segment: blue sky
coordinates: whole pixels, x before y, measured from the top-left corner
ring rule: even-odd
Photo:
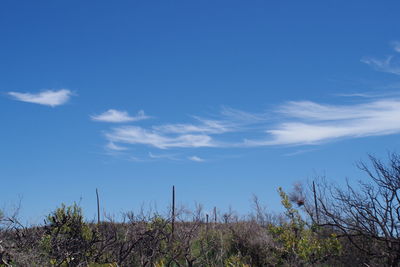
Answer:
[[[317,1],[28,1],[4,1],[0,5],[0,122],[0,176],[2,180],[1,207],[8,210],[21,199],[21,216],[28,222],[41,222],[43,216],[63,202],[69,204],[75,201],[82,205],[88,218],[95,216],[95,187],[100,191],[103,211],[117,216],[122,212],[152,205],[163,211],[169,205],[170,187],[175,184],[179,204],[191,207],[197,202],[210,211],[215,205],[222,211],[231,207],[243,215],[250,210],[252,194],[256,194],[271,211],[279,211],[279,198],[276,190],[280,186],[290,190],[292,183],[323,175],[341,184],[346,177],[363,180],[363,174],[355,168],[355,161],[366,159],[367,152],[384,158],[388,151],[398,151],[400,127],[400,38],[398,30],[400,4],[395,1],[333,1],[329,3]]]

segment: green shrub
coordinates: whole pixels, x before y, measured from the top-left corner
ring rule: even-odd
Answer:
[[[91,229],[84,221],[81,208],[75,204],[67,207],[63,204],[47,217],[45,228],[45,233],[42,239],[41,245],[44,250],[49,256],[51,260],[50,264],[64,266],[75,266],[83,262],[89,262],[93,247],[97,239],[97,235],[96,231]]]
[[[281,202],[286,211],[285,213],[289,221],[281,225],[271,225],[269,228],[274,237],[282,244],[281,258],[291,262],[314,264],[326,261],[331,256],[339,255],[341,250],[341,245],[335,234],[326,235],[318,232],[316,227],[309,227],[306,222],[302,218],[298,210],[294,208],[287,194],[279,187],[279,193],[281,197]]]

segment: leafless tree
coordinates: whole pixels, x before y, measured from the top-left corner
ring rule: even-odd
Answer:
[[[393,153],[389,155],[388,163],[384,163],[373,156],[369,156],[370,164],[363,163],[359,163],[358,166],[369,178],[369,182],[359,181],[357,186],[351,185],[348,180],[344,189],[338,186],[330,187],[325,183],[317,182],[317,201],[319,209],[320,226],[330,227],[335,231],[339,232],[341,236],[346,238],[355,247],[373,259],[380,260],[382,265],[393,266],[400,266],[400,260],[400,155]]]

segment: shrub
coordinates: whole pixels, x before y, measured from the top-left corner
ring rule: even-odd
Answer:
[[[83,262],[87,263],[89,262],[93,247],[97,240],[97,234],[95,230],[90,228],[88,224],[84,222],[81,208],[75,204],[71,206],[67,207],[64,204],[48,216],[45,227],[45,232],[41,243],[42,247],[48,254],[51,260],[51,265],[64,266],[76,266]]]
[[[318,228],[314,225],[309,226],[305,220],[301,216],[298,210],[294,208],[289,199],[289,197],[280,187],[278,190],[281,197],[281,202],[286,211],[285,213],[288,219],[289,220],[281,225],[271,225],[270,229],[277,241],[279,241],[282,245],[281,254],[282,252],[281,258],[284,259],[290,263],[302,264],[314,264],[324,262],[333,256],[339,255],[342,246],[334,233],[326,235],[326,233],[318,232]]]

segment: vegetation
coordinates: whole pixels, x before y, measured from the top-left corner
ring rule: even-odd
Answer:
[[[364,171],[370,179],[371,183],[361,182],[355,186],[348,184],[345,189],[332,185],[320,180],[306,191],[298,184],[289,195],[279,187],[278,191],[285,213],[278,216],[269,215],[255,197],[255,210],[251,215],[241,218],[230,212],[214,217],[211,223],[200,207],[193,212],[183,210],[171,212],[172,216],[162,216],[158,214],[126,213],[122,222],[116,222],[111,219],[97,223],[85,221],[81,208],[75,204],[71,206],[62,205],[46,217],[43,225],[27,227],[18,222],[17,213],[10,215],[0,212],[0,266],[89,266],[93,267],[118,266],[230,266],[234,267],[261,266],[400,266],[400,157],[393,153],[386,164],[371,156],[371,165],[359,164],[360,169]]]

